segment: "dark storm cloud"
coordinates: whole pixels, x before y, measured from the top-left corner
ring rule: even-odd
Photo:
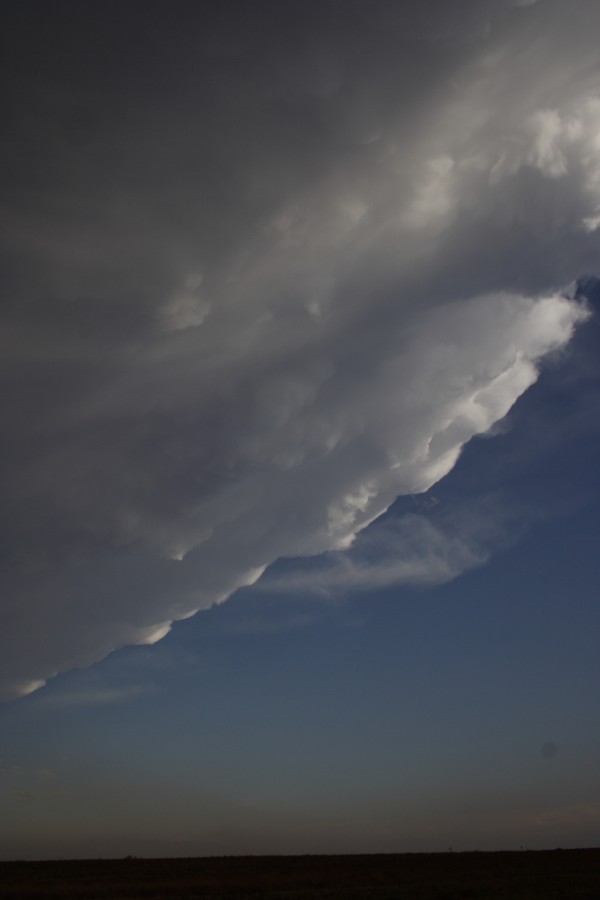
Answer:
[[[600,212],[600,97],[594,28],[600,21],[594,2],[491,2],[178,4],[12,4],[5,9],[3,186],[3,502],[0,514],[5,615],[2,673],[5,695],[20,695],[56,671],[90,663],[124,643],[153,643],[172,622],[225,597],[281,555],[306,555],[343,547],[399,494],[423,491],[449,471],[467,439],[488,429],[536,378],[536,361],[568,340],[585,311],[563,296],[564,285],[595,266]]]

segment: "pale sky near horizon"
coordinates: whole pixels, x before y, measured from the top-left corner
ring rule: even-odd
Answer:
[[[52,3],[10,0],[2,9],[2,402],[0,730],[0,853],[3,858],[480,849],[597,845],[600,840],[599,606],[600,306],[600,5],[594,0],[374,0]]]

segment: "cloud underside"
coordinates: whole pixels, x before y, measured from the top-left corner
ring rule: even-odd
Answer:
[[[24,696],[57,672],[93,663],[121,645],[155,643],[178,621],[223,600],[279,558],[342,551],[400,495],[424,492],[451,470],[467,440],[490,429],[537,378],[539,360],[565,346],[587,312],[565,295],[564,286],[592,264],[600,219],[600,108],[590,24],[599,18],[592,5],[580,3],[585,22],[559,28],[555,4],[505,4],[503,15],[460,33],[420,35],[399,54],[387,31],[396,23],[391,6],[367,38],[349,28],[293,53],[269,43],[253,74],[231,61],[256,52],[257,35],[236,35],[222,56],[200,45],[201,64],[214,71],[213,94],[193,79],[193,56],[167,88],[125,110],[118,91],[100,106],[85,142],[72,136],[73,111],[86,101],[85,85],[53,92],[24,80],[21,97],[33,114],[15,113],[24,138],[39,137],[53,184],[11,191],[6,213],[14,261],[4,330],[7,383],[7,489],[2,509],[4,637],[0,668],[3,697]],[[439,536],[408,520],[386,532],[386,573],[347,563],[342,583],[442,580],[473,563],[469,548],[456,548],[452,563],[435,549]],[[360,54],[365,39],[378,42],[379,56]],[[54,129],[52,115],[72,124]]]

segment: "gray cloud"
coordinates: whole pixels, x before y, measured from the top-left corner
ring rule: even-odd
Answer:
[[[71,6],[10,15],[7,59],[13,91],[4,115],[12,137],[3,151],[7,187],[2,215],[8,248],[3,307],[4,492],[1,513],[4,615],[1,679],[5,697],[25,694],[57,671],[89,664],[125,643],[153,643],[172,622],[222,600],[281,556],[304,556],[344,547],[400,494],[424,491],[450,470],[466,440],[492,426],[536,379],[538,360],[567,342],[586,310],[564,296],[564,286],[595,263],[600,207],[600,107],[594,26],[600,24],[598,5],[578,0],[566,23],[563,2],[540,3],[524,11],[504,2],[448,4],[347,3],[293,4],[228,5],[205,14],[187,5],[144,7],[141,30],[135,3],[123,14],[109,3],[100,20]],[[432,578],[436,536],[423,532],[423,579]]]

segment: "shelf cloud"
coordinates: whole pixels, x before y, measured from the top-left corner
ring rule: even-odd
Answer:
[[[564,348],[589,311],[569,286],[596,263],[600,217],[600,99],[596,39],[600,10],[594,0],[565,1],[460,3],[421,3],[428,16],[399,3],[287,4],[226,5],[201,22],[187,6],[148,8],[144,15],[171,18],[173,34],[158,48],[139,31],[134,69],[128,61],[137,18],[109,4],[97,44],[93,23],[71,6],[66,31],[48,11],[35,22],[15,14],[14,91],[5,114],[13,138],[6,149],[4,227],[9,252],[2,313],[4,449],[1,684],[3,698],[25,696],[59,671],[90,664],[124,644],[153,644],[179,621],[255,582],[275,559],[344,551],[399,495],[424,493],[452,469],[466,441],[489,430],[537,379],[541,359]],[[442,560],[437,532],[420,524],[418,580],[435,582],[475,563],[467,547]],[[385,570],[340,563],[337,580],[410,580],[400,550],[396,565],[386,546]],[[113,48],[102,78],[84,60],[100,44]],[[392,526],[398,547],[411,540],[410,521]]]

